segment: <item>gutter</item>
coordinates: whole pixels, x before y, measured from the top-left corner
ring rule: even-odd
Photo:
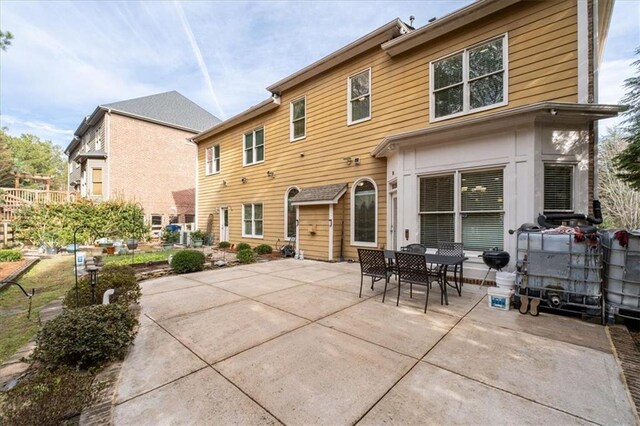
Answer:
[[[627,110],[627,106],[621,105],[583,104],[548,102],[543,102],[510,109],[493,114],[486,115],[452,123],[391,135],[384,138],[371,152],[371,156],[377,158],[386,156],[387,152],[395,149],[397,144],[404,144],[413,139],[427,136],[460,128],[483,124],[488,122],[530,114],[538,114],[543,113],[550,117],[585,118],[590,121],[615,117],[621,112]]]
[[[470,5],[446,15],[435,21],[405,35],[382,44],[382,48],[391,56],[396,56],[418,46],[461,28],[469,24],[523,0],[478,0]]]
[[[240,124],[279,107],[281,102],[280,96],[275,94],[269,98],[226,120],[217,124],[210,128],[196,135],[191,140],[197,144],[203,140],[208,138],[225,130]]]

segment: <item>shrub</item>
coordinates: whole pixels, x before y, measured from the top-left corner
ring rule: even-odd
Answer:
[[[183,250],[176,253],[171,260],[171,267],[176,273],[181,274],[200,271],[203,270],[205,259],[204,253],[196,250]]]
[[[249,248],[249,249],[244,248],[246,249],[239,250],[237,254],[236,255],[238,262],[243,263],[252,263],[256,261],[256,255],[254,251]]]
[[[77,367],[81,369],[96,367],[117,359],[122,359],[135,336],[134,328],[137,324],[137,320],[127,306],[116,304],[109,305],[99,305],[64,311],[61,315],[45,324],[38,333],[36,339],[37,345],[32,358],[42,362],[46,368],[54,368],[62,366]]]
[[[165,229],[162,233],[162,234],[161,238],[163,242],[168,243],[174,244],[179,242],[180,240],[180,232],[176,230],[177,231],[168,230],[170,229]]]
[[[109,289],[114,289],[115,293],[110,297],[110,302],[120,304],[126,306],[137,303],[141,296],[140,286],[135,277],[135,271],[131,266],[125,265],[105,265],[98,274],[97,283],[95,290],[95,301],[94,303],[91,285],[88,277],[83,277],[78,283],[79,303],[78,307],[88,306],[101,303],[104,292]],[[76,294],[75,287],[71,287],[68,291],[63,302],[66,308],[76,308]]]
[[[271,246],[267,244],[260,244],[255,248],[255,252],[258,254],[269,254],[273,252],[273,250]]]
[[[22,259],[22,254],[20,251],[16,250],[0,250],[0,262],[9,262],[18,261]]]
[[[72,418],[78,415],[84,407],[89,406],[97,397],[98,387],[91,387],[95,375],[69,368],[62,368],[54,371],[40,369],[24,378],[12,389],[5,393],[6,398],[0,402],[0,424],[7,425],[57,425],[66,424]]]
[[[226,249],[230,247],[231,246],[230,242],[226,241],[220,241],[218,245],[218,247],[222,249]]]
[[[207,237],[207,233],[203,232],[205,231],[195,230],[197,231],[193,231],[190,235],[192,240],[203,240]]]
[[[240,251],[248,249],[251,250],[251,246],[247,243],[242,242],[237,245],[237,250]]]

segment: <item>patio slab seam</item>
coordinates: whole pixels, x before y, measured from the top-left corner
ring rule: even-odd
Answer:
[[[185,287],[171,289],[159,291],[149,294],[144,296],[149,297],[157,295],[166,293],[185,289],[189,289],[206,285],[208,284],[202,283],[194,280],[190,280],[194,282],[194,285],[192,285]],[[143,296],[144,294],[144,289],[143,291]]]
[[[421,361],[433,367],[435,367],[464,378],[499,391],[507,393],[513,396],[555,411],[561,412],[572,417],[577,418],[586,422],[599,425],[602,424],[591,420],[587,419],[581,416],[561,409],[535,400],[530,398],[510,391],[465,375],[448,368],[435,364],[427,360],[423,359]]]
[[[484,297],[477,301],[473,306],[465,315],[460,317],[451,328],[438,339],[410,368],[393,383],[386,392],[367,409],[354,423],[354,425],[362,421],[369,413],[376,406],[412,371],[447,335],[459,325],[459,324],[466,316],[470,312],[484,299]],[[416,358],[410,357],[414,359]]]
[[[147,391],[126,400],[114,405],[119,405],[166,386],[188,376],[208,368],[212,369],[248,398],[279,422],[279,423],[284,424],[280,419],[269,410],[257,401],[241,388],[223,374],[210,363],[205,360],[163,326],[145,314],[145,315],[170,336],[183,346],[195,356],[207,365],[203,367],[187,374],[155,388]],[[290,330],[278,336],[276,336],[268,340],[272,340],[297,329],[309,324],[305,324],[297,328]],[[242,351],[230,356],[234,356],[245,351],[243,351]],[[264,342],[252,347],[258,346]]]
[[[242,302],[249,298],[245,297],[247,296],[242,296],[231,292],[227,292],[235,295],[243,298],[244,299],[230,301],[219,305],[213,306],[208,307],[188,312],[182,313],[172,316],[165,317],[160,319],[152,317],[150,314],[146,313],[144,315],[148,318],[157,323],[159,321],[164,321],[171,320],[190,315],[197,313],[205,312],[212,309],[218,308],[236,303]]]

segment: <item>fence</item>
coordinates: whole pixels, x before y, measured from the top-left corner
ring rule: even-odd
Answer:
[[[64,191],[55,191],[15,188],[0,188],[0,209],[1,211],[0,220],[9,222],[13,220],[14,214],[20,207],[26,204],[55,202],[59,203],[75,201],[79,197],[79,193]]]

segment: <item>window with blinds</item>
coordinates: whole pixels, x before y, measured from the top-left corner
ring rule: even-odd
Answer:
[[[462,225],[462,239],[465,249],[481,251],[487,250],[493,247],[503,248],[504,228],[503,169],[486,171],[462,173],[460,181],[460,192]]]
[[[426,177],[420,179],[420,243],[429,248],[437,248],[439,241],[455,241],[455,226],[454,221],[455,217],[454,204],[454,175],[444,175],[446,176]]]
[[[573,213],[573,183],[574,165],[544,163],[544,212],[562,212]]]

